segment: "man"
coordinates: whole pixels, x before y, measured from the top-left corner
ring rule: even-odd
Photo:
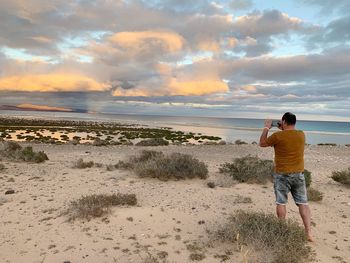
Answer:
[[[307,194],[304,173],[304,154],[305,136],[303,132],[295,129],[296,117],[293,113],[287,112],[283,116],[278,126],[281,131],[276,132],[268,137],[268,133],[272,125],[272,120],[266,120],[260,140],[259,146],[264,147],[273,146],[275,153],[275,162],[274,185],[276,200],[276,211],[279,218],[285,219],[287,211],[286,212],[286,207],[289,191],[292,194],[294,201],[299,208],[299,212],[304,224],[306,234],[308,241],[312,242],[313,238],[311,233],[310,218],[310,211],[307,200]]]

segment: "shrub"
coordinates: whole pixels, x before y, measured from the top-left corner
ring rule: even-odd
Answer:
[[[136,142],[136,146],[156,146],[169,145],[169,142],[166,140],[162,138],[152,138],[144,140],[143,140],[137,143]]]
[[[269,160],[262,160],[257,157],[248,156],[239,158],[234,159],[232,163],[223,163],[219,169],[220,173],[224,173],[232,176],[236,180],[240,182],[264,184],[270,179],[273,172],[273,161]]]
[[[98,137],[96,138],[95,138],[92,144],[95,146],[105,146],[106,144],[106,142],[102,140]]]
[[[311,187],[310,187],[308,188],[307,189],[307,193],[308,199],[309,201],[313,201],[317,202],[318,201],[322,201],[323,197],[323,194],[319,191]]]
[[[0,163],[0,171],[5,170],[5,168],[4,164]]]
[[[311,176],[311,172],[305,169],[304,172],[305,181],[306,187],[310,187],[312,180]]]
[[[215,188],[215,186],[216,186],[214,182],[208,182],[207,185],[209,188]]]
[[[137,199],[135,194],[123,194],[117,193],[119,194],[114,194],[110,195],[104,194],[84,196],[77,200],[71,202],[69,207],[66,212],[69,216],[69,220],[73,220],[78,218],[83,219],[89,219],[102,216],[109,213],[112,206],[119,206],[124,205],[135,206],[137,203]]]
[[[255,212],[238,211],[236,214],[230,217],[228,223],[216,233],[216,238],[223,241],[236,242],[240,244],[245,244],[258,255],[256,259],[251,262],[293,263],[298,263],[308,258],[310,251],[306,244],[306,239],[304,231],[297,223],[290,220],[283,220],[278,218],[271,214],[267,214]]]
[[[235,141],[234,144],[239,145],[243,145],[248,143],[239,139]]]
[[[12,153],[18,150],[22,149],[22,146],[16,142],[12,141],[6,141],[4,144],[4,149],[3,151],[5,152]]]
[[[133,165],[131,162],[127,162],[119,160],[117,164],[111,164],[107,165],[107,171],[112,171],[116,169],[120,169],[125,170],[133,169],[134,166]]]
[[[339,171],[334,171],[332,174],[332,178],[333,180],[343,184],[347,186],[350,186],[350,166],[347,170]]]
[[[131,169],[140,177],[145,177],[158,178],[159,180],[166,181],[170,179],[181,180],[179,179],[193,178],[197,177],[201,179],[206,179],[208,174],[208,170],[206,164],[193,157],[190,155],[178,153],[173,153],[169,155],[166,155],[161,152],[155,151],[148,151],[146,150],[141,152],[141,154],[137,156],[132,156],[128,162],[120,162],[118,163],[122,168]]]
[[[29,146],[24,148],[16,142],[8,141],[4,143],[3,148],[0,153],[4,156],[10,159],[18,160],[27,162],[31,162],[40,163],[45,161],[48,160],[48,156],[42,151],[36,152],[34,152],[32,147]]]
[[[134,170],[138,176],[143,177],[148,177],[157,178],[163,181],[166,181],[170,179],[181,180],[179,179],[193,178],[197,177],[201,179],[206,179],[208,172],[207,166],[202,162],[194,158],[190,155],[178,153],[173,153],[166,156],[164,155],[149,159],[147,161],[143,162],[136,163],[134,166]]]
[[[73,168],[83,169],[88,168],[90,168],[94,166],[96,164],[92,161],[84,162],[82,158],[79,159],[74,163]]]
[[[34,152],[32,147],[25,147],[25,148],[19,151],[18,150],[17,159],[28,162],[31,162],[40,163],[45,161],[49,159],[48,158],[46,154],[42,151],[36,152]]]

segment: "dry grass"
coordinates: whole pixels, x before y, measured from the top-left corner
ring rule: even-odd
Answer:
[[[307,188],[307,196],[309,201],[312,201],[317,202],[322,201],[323,197],[323,193],[322,193],[319,191],[311,187]]]
[[[33,151],[33,148],[29,146],[24,148],[22,148],[22,146],[16,142],[11,141],[8,141],[4,142],[0,150],[0,154],[4,157],[13,160],[23,161],[27,162],[31,162],[40,163],[45,161],[49,159],[48,158],[46,154],[42,151],[37,152]]]
[[[249,262],[264,263],[268,262],[275,263],[298,263],[308,259],[310,254],[310,250],[306,245],[306,240],[304,230],[295,222],[288,220],[282,220],[271,214],[252,212],[239,211],[230,217],[228,223],[217,232],[215,238],[225,242],[233,242],[242,248],[242,246],[247,246],[249,251],[252,249],[253,253],[247,254],[248,259],[251,257]]]
[[[269,160],[262,160],[257,157],[249,156],[244,156],[246,157],[238,158],[234,159],[232,163],[223,163],[219,169],[219,172],[230,175],[231,177],[239,182],[252,183],[260,184],[264,184],[271,180],[271,176],[273,172],[273,161]]]
[[[120,206],[124,205],[135,206],[137,203],[137,199],[135,194],[123,194],[117,193],[119,194],[106,195],[108,194],[101,194],[97,195],[95,194],[81,197],[80,199],[71,202],[69,207],[65,213],[69,215],[69,220],[82,219],[89,219],[102,216],[109,213],[112,206]]]
[[[349,187],[350,187],[350,166],[347,170],[339,171],[334,171],[332,174],[332,178],[333,180],[345,185]]]
[[[153,138],[149,139],[143,140],[137,143],[136,146],[158,146],[169,145],[169,142],[166,140],[162,138]]]
[[[73,164],[73,168],[79,169],[83,169],[95,167],[102,167],[102,164],[93,162],[94,161],[83,162],[85,161],[81,158],[79,159]]]
[[[240,195],[238,195],[234,201],[235,204],[248,204],[252,203],[252,201],[251,197],[247,197]]]
[[[206,164],[193,157],[190,155],[178,153],[172,153],[166,156],[164,153],[156,151],[145,151],[147,150],[141,152],[138,156],[131,156],[127,162],[119,162],[116,166],[126,169],[132,169],[137,175],[141,177],[145,177],[158,178],[159,180],[166,181],[171,179],[175,180],[179,180],[189,178],[195,178],[206,179],[208,175],[208,170]]]
[[[122,161],[118,161],[118,163],[114,165],[112,164],[107,165],[107,169],[108,171],[112,171],[116,169],[120,169],[124,170],[133,169],[133,165],[131,163]]]

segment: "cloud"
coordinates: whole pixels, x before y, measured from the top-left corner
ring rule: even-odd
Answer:
[[[253,4],[252,0],[232,0],[229,5],[232,9],[237,10],[242,10],[251,8],[253,5]]]
[[[27,103],[28,104],[20,104],[15,107],[17,107],[26,110],[30,109],[32,110],[49,111],[55,111],[72,112],[73,110],[69,108],[54,107],[45,105],[35,105]]]
[[[51,74],[31,75],[21,75],[5,77],[0,78],[0,90],[9,91],[25,91],[32,92],[36,91],[45,92],[56,92],[87,91],[103,91],[109,89],[109,85],[105,83],[100,83],[95,80],[91,78],[86,76],[68,73],[49,73]]]
[[[319,27],[317,31],[316,31],[311,35],[307,38],[307,47],[311,50],[316,49],[314,48],[325,49],[331,47],[335,45],[348,46],[348,42],[350,41],[350,30],[349,32],[350,24],[350,14],[342,17],[335,19],[328,24],[324,27]]]
[[[172,79],[169,84],[170,91],[170,95],[183,95],[187,96],[213,94],[213,93],[226,92],[229,90],[227,84],[222,81],[216,80],[210,80],[188,81],[177,81],[176,79]]]
[[[209,80],[211,79],[203,80],[195,80],[179,81],[173,78],[166,81],[166,82],[159,85],[163,85],[161,88],[153,87],[150,85],[143,85],[137,86],[131,89],[124,89],[119,87],[113,92],[113,96],[126,96],[130,97],[147,96],[151,97],[152,96],[199,96],[217,93],[226,92],[230,89],[227,84],[220,80]]]
[[[124,49],[132,50],[136,53],[139,53],[145,50],[154,48],[162,51],[171,52],[175,52],[182,49],[184,43],[184,39],[179,35],[175,33],[171,32],[153,31],[143,31],[141,32],[120,32],[115,34],[109,38],[110,42]]]
[[[321,14],[326,15],[330,15],[335,11],[337,11],[344,14],[348,14],[350,10],[350,2],[347,0],[336,0],[338,1],[330,0],[298,0],[298,1],[308,5],[317,6],[321,8]]]
[[[304,22],[299,18],[290,16],[277,10],[266,10],[262,12],[256,10],[256,11],[237,17],[233,21],[232,28],[233,36],[240,41],[234,50],[245,52],[248,57],[253,57],[268,53],[274,49],[272,37],[278,36],[279,39],[288,39],[291,33],[297,33],[302,35],[309,34],[311,25]]]
[[[247,15],[241,16],[236,18],[234,24],[233,28],[237,31],[240,36],[247,37],[247,36],[255,38],[258,37],[267,37],[272,35],[283,34],[288,32],[288,31],[301,29],[302,25],[302,20],[296,17],[291,17],[287,14],[281,12],[277,10],[267,10],[263,12],[256,11]]]

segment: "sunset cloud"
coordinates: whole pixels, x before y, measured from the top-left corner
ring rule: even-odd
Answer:
[[[160,0],[114,1],[107,0],[85,1],[2,0],[0,11],[0,105],[19,105],[24,104],[41,105],[43,100],[57,108],[115,112],[146,111],[145,105],[155,113],[163,105],[176,105],[176,111],[186,104],[186,114],[190,107],[196,105],[204,111],[223,105],[231,105],[230,110],[237,112],[244,110],[250,111],[286,107],[285,103],[305,112],[319,104],[325,105],[324,110],[327,114],[340,114],[348,116],[350,109],[350,73],[349,1],[287,0],[275,5],[269,1],[237,0],[200,0],[190,1]]]
[[[179,81],[173,78],[169,80],[160,88],[149,87],[145,86],[141,86],[130,89],[123,89],[119,88],[113,92],[113,96],[129,96],[133,97],[138,96],[199,96],[212,94],[217,93],[227,92],[229,89],[228,85],[222,81],[218,80],[195,80]]]
[[[158,48],[165,51],[170,52],[175,52],[182,49],[184,42],[184,40],[179,34],[171,32],[153,31],[144,31],[140,32],[121,32],[117,33],[110,37],[109,36],[109,41],[116,45],[117,45],[124,49],[130,49],[137,53],[141,52],[146,49],[153,48]]]
[[[73,110],[68,108],[54,107],[45,105],[41,105],[25,104],[20,104],[15,107],[17,107],[23,109],[39,110],[44,111],[59,111],[68,112],[72,112]]]
[[[7,91],[13,91],[44,92],[55,92],[90,91],[103,91],[108,89],[109,85],[102,83],[100,83],[93,79],[82,75],[78,75],[69,73],[50,73],[52,74],[32,75],[20,75],[16,76],[4,77],[0,78],[0,90]]]

